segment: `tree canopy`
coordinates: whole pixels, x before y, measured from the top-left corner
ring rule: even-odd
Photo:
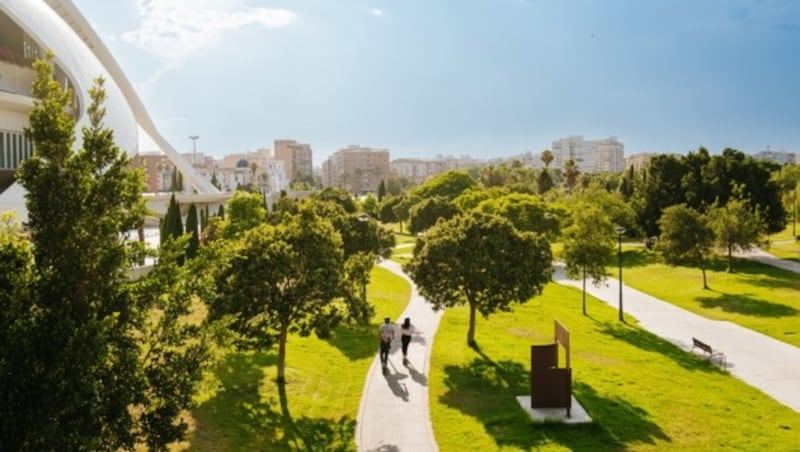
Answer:
[[[703,288],[708,289],[706,274],[706,266],[711,254],[714,241],[714,233],[708,224],[707,218],[699,212],[683,204],[667,207],[659,221],[661,232],[656,248],[661,252],[664,259],[669,265],[684,265],[701,266],[703,279]]]
[[[34,145],[34,155],[22,163],[17,179],[26,190],[29,235],[0,230],[0,269],[18,269],[14,276],[0,278],[1,321],[4,327],[0,350],[0,434],[5,450],[102,450],[131,449],[140,444],[156,450],[184,437],[187,425],[178,415],[190,405],[207,356],[200,329],[186,322],[195,285],[184,283],[191,275],[177,266],[178,251],[165,252],[152,272],[138,281],[129,280],[129,262],[139,262],[142,246],[127,239],[125,233],[140,224],[145,210],[141,195],[144,185],[143,173],[129,169],[130,158],[114,144],[112,131],[103,125],[105,92],[100,78],[90,90],[89,125],[82,130],[83,148],[74,152],[74,120],[66,109],[72,96],[55,81],[49,55],[48,61],[37,61],[33,93],[36,100],[25,133]]]
[[[550,279],[552,272],[550,244],[540,235],[516,230],[512,224],[501,217],[473,212],[454,217],[450,220],[439,222],[416,242],[413,258],[403,267],[419,288],[420,292],[436,309],[463,304],[468,304],[470,311],[470,322],[467,338],[468,344],[475,344],[475,313],[480,312],[485,318],[496,311],[509,311],[512,303],[523,303],[540,293]]]

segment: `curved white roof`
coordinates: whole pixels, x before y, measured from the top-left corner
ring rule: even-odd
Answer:
[[[79,132],[81,127],[88,125],[88,118],[85,111],[89,104],[88,91],[97,75],[106,79],[105,87],[107,96],[105,124],[114,130],[115,141],[119,147],[132,154],[138,153],[138,135],[140,127],[151,137],[183,175],[186,181],[200,193],[216,193],[220,192],[208,180],[198,175],[194,169],[158,131],[134,89],[109,51],[84,17],[70,0],[5,0],[0,3],[0,9],[44,47],[53,50],[59,65],[68,75],[74,86],[81,110],[76,130],[76,143],[80,145],[81,136]]]

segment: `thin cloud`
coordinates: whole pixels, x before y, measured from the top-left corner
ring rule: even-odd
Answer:
[[[383,11],[382,10],[377,8],[373,8],[370,12],[375,16],[377,16],[379,17],[383,15]]]
[[[126,32],[121,35],[122,40],[142,49],[160,60],[162,65],[150,78],[147,83],[152,83],[166,71],[180,67],[185,61],[199,55],[216,42],[224,31],[248,27],[278,28],[288,26],[298,18],[295,12],[286,9],[258,8],[245,7],[235,0],[136,0],[136,9],[141,20],[139,29]]]

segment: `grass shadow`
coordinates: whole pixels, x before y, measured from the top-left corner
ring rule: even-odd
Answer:
[[[533,423],[517,402],[516,396],[529,394],[529,372],[521,363],[508,360],[495,361],[488,357],[476,345],[477,356],[469,363],[461,366],[451,365],[444,368],[447,391],[439,397],[439,402],[456,409],[479,420],[499,447],[514,447],[526,450],[533,450],[554,442],[561,444],[572,450],[622,450],[624,446],[597,424],[571,425],[552,423]]]
[[[786,288],[800,290],[800,280],[795,273],[759,262],[742,259],[737,259],[733,265],[734,272],[744,279],[746,283],[751,285],[775,289]]]
[[[623,268],[630,267],[639,267],[660,263],[664,263],[659,254],[654,251],[648,250],[645,248],[635,248],[633,249],[623,249],[622,254],[622,260]],[[615,250],[613,261],[615,267],[618,263],[618,257]]]
[[[616,322],[603,322],[599,330],[600,333],[612,336],[642,350],[658,354],[667,357],[682,367],[691,370],[696,370],[710,372],[723,372],[719,368],[709,363],[707,359],[686,351],[673,343],[642,329]]]
[[[190,450],[274,450],[351,451],[354,446],[355,420],[348,417],[337,419],[313,418],[305,416],[296,417],[291,415],[284,385],[278,385],[278,400],[263,400],[259,389],[265,379],[264,367],[276,365],[275,354],[257,353],[231,353],[221,362],[216,371],[221,387],[213,397],[193,410],[192,414],[196,424],[196,429],[189,438]],[[205,442],[204,432],[213,431],[214,443]],[[268,384],[277,384],[270,380]]]
[[[335,347],[351,361],[364,359],[376,354],[378,352],[379,344],[377,333],[378,329],[378,325],[338,325],[332,332],[329,337],[325,339],[329,344]]]
[[[761,317],[785,317],[797,315],[799,311],[793,307],[751,297],[746,294],[737,294],[719,293],[719,296],[713,297],[696,297],[695,300],[699,302],[703,308],[719,308],[726,312],[735,313],[752,316]]]
[[[648,412],[642,408],[620,397],[603,397],[589,385],[578,381],[573,383],[573,393],[592,417],[594,421],[601,425],[605,430],[612,431],[615,440],[623,444],[642,444],[655,445],[657,441],[672,441],[656,423],[651,420]]]

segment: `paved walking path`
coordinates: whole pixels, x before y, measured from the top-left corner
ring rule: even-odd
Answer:
[[[623,311],[637,318],[643,328],[687,350],[692,349],[692,337],[696,337],[724,353],[727,358],[727,368],[730,373],[800,413],[800,349],[762,334],[727,321],[712,320],[693,313],[629,287],[623,286]],[[588,293],[614,307],[618,307],[619,293],[618,280],[609,277],[608,284],[597,287],[590,283],[586,285]],[[556,265],[554,281],[581,289],[581,281],[566,279],[562,265]],[[793,333],[800,334],[800,323]]]
[[[412,282],[411,299],[405,311],[395,322],[399,324],[408,316],[419,334],[413,337],[408,353],[408,363],[404,365],[400,349],[399,326],[389,359],[388,373],[383,374],[378,357],[378,331],[375,332],[375,358],[368,372],[362,395],[357,419],[356,442],[359,451],[390,452],[410,451],[417,452],[438,451],[431,425],[428,398],[428,371],[434,336],[438,327],[442,312],[435,313],[419,294]],[[379,265],[409,280],[397,262],[386,260]]]
[[[734,253],[735,256],[759,262],[768,265],[790,271],[797,273],[800,273],[800,262],[793,261],[779,258],[759,248],[755,248],[748,251],[742,251]]]

